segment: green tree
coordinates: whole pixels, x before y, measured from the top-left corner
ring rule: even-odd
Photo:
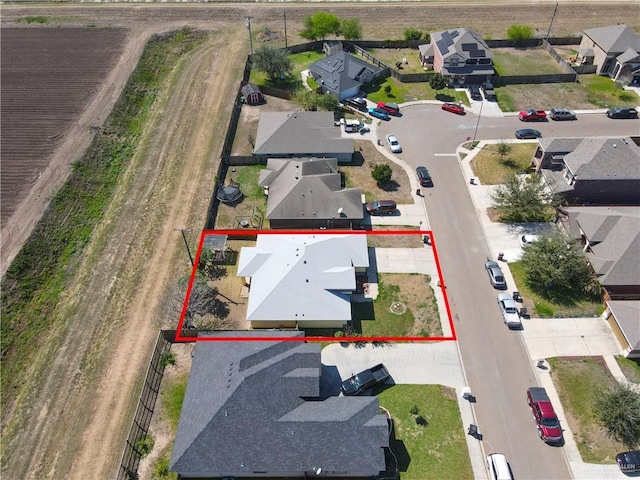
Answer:
[[[291,74],[292,65],[286,50],[274,48],[263,44],[252,57],[253,65],[260,71],[264,72],[272,80]]]
[[[525,248],[520,261],[527,276],[527,283],[536,292],[547,298],[559,298],[569,296],[581,296],[584,292],[585,286],[590,282],[590,278],[594,275],[585,258],[579,246],[575,243],[569,241],[560,231],[548,236],[543,236],[537,241]]]
[[[500,156],[500,162],[504,162],[504,157],[510,153],[511,151],[511,146],[502,140],[498,145],[498,152]]]
[[[323,11],[318,11],[313,16],[307,17],[303,20],[304,29],[300,32],[300,36],[308,40],[314,41],[319,39],[324,40],[328,34],[339,35],[341,32],[341,22],[337,16]]]
[[[382,185],[386,183],[391,180],[392,176],[392,171],[391,167],[387,164],[377,164],[372,170],[372,176],[376,181],[378,185]]]
[[[609,389],[597,390],[594,404],[595,414],[599,421],[607,430],[610,436],[630,448],[635,448],[640,442],[640,393],[638,393],[631,387],[627,385],[618,384],[614,387]]]
[[[448,84],[447,79],[443,75],[439,73],[434,73],[436,74],[431,75],[429,80],[429,84],[431,88],[437,92],[446,88]]]
[[[339,102],[336,97],[329,93],[324,93],[326,94],[318,95],[317,102],[317,106],[322,109],[328,111],[336,111]]]
[[[531,27],[523,25],[518,25],[516,24],[509,27],[507,31],[507,38],[511,40],[517,41],[522,40],[527,40],[533,38],[533,30]]]
[[[408,41],[415,40],[421,40],[423,36],[422,32],[414,28],[406,28],[403,33],[403,36],[404,40]]]
[[[509,175],[504,184],[494,189],[490,196],[493,207],[499,211],[501,222],[541,222],[551,220],[549,211],[554,198],[553,194],[547,187],[543,180],[541,175],[533,174],[525,176],[521,181],[516,175]]]
[[[387,84],[386,84],[383,89],[386,95],[389,96],[390,92],[391,94],[392,89],[391,85]]]
[[[357,40],[362,38],[362,28],[359,19],[356,18],[352,19],[343,19],[341,26],[342,35],[345,40]]]

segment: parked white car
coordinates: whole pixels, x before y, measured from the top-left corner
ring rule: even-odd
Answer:
[[[388,144],[392,153],[400,153],[402,152],[402,148],[396,136],[392,134],[390,134],[386,136],[387,145]]]
[[[519,240],[520,246],[524,248],[539,240],[541,236],[537,235],[532,235],[527,234],[519,236]]]
[[[507,325],[509,329],[518,329],[522,327],[521,320],[519,314],[518,309],[515,302],[511,296],[507,293],[502,293],[497,296],[497,301],[503,317],[503,322]]]

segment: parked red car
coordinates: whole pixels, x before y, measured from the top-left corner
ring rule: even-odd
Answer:
[[[563,438],[562,429],[552,404],[544,388],[538,387],[531,387],[527,389],[527,402],[532,410],[533,416],[536,422],[540,438],[547,443],[553,443],[562,442]]]
[[[525,111],[520,111],[519,116],[520,121],[545,121],[547,118],[546,111],[542,110],[529,109]]]
[[[377,104],[377,108],[381,109],[387,112],[388,114],[393,115],[399,115],[400,109],[398,105],[394,103],[384,102],[380,102]]]
[[[443,110],[447,111],[461,115],[465,114],[465,111],[463,106],[458,104],[446,102],[444,103],[443,103],[441,107]]]

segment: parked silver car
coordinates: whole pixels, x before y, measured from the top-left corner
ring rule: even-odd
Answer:
[[[497,300],[503,318],[503,322],[507,325],[509,329],[519,329],[522,325],[517,306],[515,302],[511,296],[507,293],[502,293],[498,295]]]
[[[487,271],[491,285],[497,289],[505,290],[507,287],[506,281],[503,273],[499,265],[494,261],[489,260],[485,264],[485,268]]]

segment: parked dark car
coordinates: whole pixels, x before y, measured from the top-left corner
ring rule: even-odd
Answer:
[[[465,115],[465,111],[463,106],[459,104],[447,102],[446,102],[441,105],[442,110],[448,111],[454,113],[461,115]]]
[[[422,166],[420,166],[416,168],[416,173],[418,177],[419,182],[421,186],[432,187],[433,185],[432,179],[431,176],[426,167]]]
[[[392,200],[380,200],[369,203],[367,203],[365,208],[370,215],[380,215],[391,214],[397,211],[397,207],[396,202]]]
[[[367,104],[366,100],[362,98],[357,97],[355,98],[351,98],[346,100],[345,103],[346,104],[360,111],[367,111]]]
[[[483,82],[480,87],[480,88],[484,94],[485,99],[490,100],[496,99],[496,93],[495,93],[493,85],[489,82]]]
[[[471,85],[468,87],[471,99],[480,101],[482,100],[482,96],[479,85]]]
[[[384,382],[391,377],[384,364],[379,364],[353,376],[341,383],[341,390],[344,395],[357,395],[376,385]]]
[[[570,120],[576,120],[577,118],[575,112],[565,108],[553,108],[550,112],[550,118],[555,121]]]
[[[635,108],[627,107],[616,107],[607,111],[606,113],[609,118],[620,119],[632,119],[638,117],[638,113]]]
[[[534,139],[541,138],[542,136],[541,132],[537,130],[533,129],[520,129],[515,132],[515,135],[517,139]]]
[[[634,451],[623,452],[616,455],[616,461],[621,471],[625,473],[633,473],[640,472],[640,450],[636,450]]]

